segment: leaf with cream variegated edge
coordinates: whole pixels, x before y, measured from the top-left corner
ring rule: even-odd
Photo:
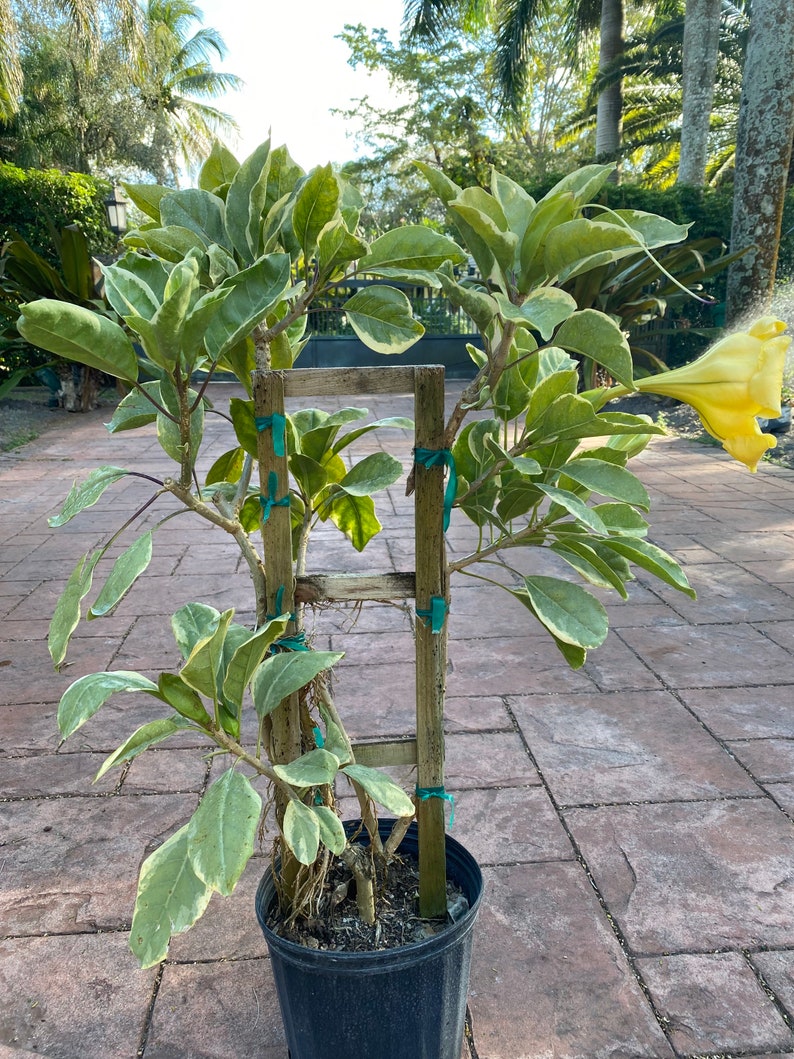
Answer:
[[[360,290],[345,303],[344,310],[353,329],[364,344],[377,352],[384,354],[397,354],[405,352],[423,335],[425,330],[422,324],[413,318],[410,302],[405,294],[393,287],[382,285],[374,285]]]
[[[247,777],[231,767],[209,787],[189,823],[187,833],[187,848],[191,865],[197,876],[208,886],[226,896],[230,895],[252,855],[262,809],[262,800]]]
[[[404,790],[384,773],[373,768],[356,763],[343,766],[342,770],[346,776],[360,786],[370,798],[398,817],[412,816],[415,811],[414,803]]]
[[[169,838],[144,861],[141,870],[130,935],[130,947],[142,968],[151,967],[165,959],[172,934],[180,933],[191,927],[207,908],[213,891],[200,880],[192,868],[188,854],[187,824]]]
[[[159,698],[158,686],[146,677],[134,672],[121,670],[88,674],[75,681],[66,691],[60,701],[57,714],[58,727],[64,740],[71,735],[91,717],[116,692],[147,692]]]
[[[313,863],[317,856],[320,840],[320,822],[318,817],[311,808],[296,800],[292,799],[288,802],[284,815],[282,830],[284,840],[299,863],[309,865]]]

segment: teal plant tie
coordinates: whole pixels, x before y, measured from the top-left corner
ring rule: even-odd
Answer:
[[[313,732],[315,739],[315,743],[317,748],[323,748],[324,744],[324,738],[322,732],[320,728],[316,726],[313,727]]]
[[[438,798],[450,803],[451,809],[449,824],[451,829],[454,822],[454,796],[448,793],[443,786],[439,787],[421,788],[415,787],[415,793],[417,798],[422,801],[426,801],[431,798]]]
[[[416,463],[427,467],[446,466],[450,469],[444,499],[444,515],[443,528],[445,533],[449,527],[452,507],[457,493],[457,473],[453,453],[448,449],[431,450],[417,447],[414,451],[414,458]]]
[[[309,651],[310,649],[305,640],[305,632],[302,631],[291,635],[287,635],[279,638],[271,645],[269,649],[271,653],[275,653],[279,649],[289,651]]]
[[[416,614],[431,631],[435,634],[441,633],[448,610],[448,605],[445,599],[439,596],[433,596],[430,600],[430,608],[427,610],[416,609]]]
[[[273,437],[273,450],[275,455],[279,457],[285,457],[286,417],[276,412],[269,416],[261,416],[255,417],[255,425],[258,432],[262,432],[267,429],[271,429]]]
[[[276,614],[266,613],[266,620],[270,621],[282,616],[284,612],[283,604],[283,600],[285,592],[285,585],[280,585],[276,593],[275,602]],[[296,619],[295,612],[290,612],[289,617],[290,621],[294,622]]]
[[[268,478],[268,496],[260,495],[259,499],[263,510],[262,521],[266,522],[273,507],[289,507],[290,499],[288,494],[278,500],[276,497],[276,489],[278,482],[278,478],[275,471],[270,471]]]

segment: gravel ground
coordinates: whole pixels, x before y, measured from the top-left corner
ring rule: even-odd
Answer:
[[[64,423],[73,413],[67,413],[62,408],[48,409],[49,392],[45,390],[16,390],[13,397],[0,401],[0,452],[17,449],[49,430]],[[668,399],[660,399],[643,395],[636,395],[615,403],[610,407],[638,414],[649,414],[654,421],[661,421],[668,432],[705,444],[718,445],[704,431],[697,415],[691,408]],[[777,447],[767,454],[766,461],[794,469],[794,430],[777,434]],[[100,405],[111,408],[114,394],[100,398]]]

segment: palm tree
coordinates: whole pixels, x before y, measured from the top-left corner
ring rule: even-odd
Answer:
[[[94,60],[103,37],[102,22],[109,19],[119,37],[134,50],[138,35],[138,5],[136,0],[66,0],[64,7],[73,31],[75,44],[90,62]],[[17,13],[26,7],[25,0],[0,0],[0,24],[3,28],[0,34],[0,123],[9,123],[19,109],[23,80],[17,30]]]
[[[490,19],[496,30],[494,65],[505,109],[515,111],[519,108],[526,85],[526,74],[534,29],[541,14],[548,12],[553,0],[405,0],[405,22],[411,37],[440,41],[460,24],[471,25]],[[625,19],[624,0],[564,0],[565,31],[573,55],[583,37],[597,30],[600,36],[599,71],[613,68],[624,49]],[[596,155],[603,160],[616,158],[621,139],[622,90],[620,80],[605,85],[599,93],[596,132]],[[657,12],[666,12],[675,0],[663,0],[655,5]],[[640,0],[634,0],[635,6],[648,7]]]
[[[567,137],[569,141],[593,126],[595,119],[595,100],[599,92],[617,80],[623,84],[623,131],[621,155],[642,168],[648,181],[660,187],[673,183],[678,174],[685,131],[682,113],[686,106],[681,78],[687,30],[683,7],[676,16],[654,22],[649,29],[628,40],[621,57],[594,79],[588,104],[572,119]],[[704,156],[702,174],[694,183],[717,183],[733,163],[748,23],[743,4],[724,3],[721,17],[715,70],[709,92],[710,103],[703,102],[702,124],[706,130],[705,144],[698,147]]]
[[[708,137],[713,100],[720,34],[721,0],[686,0],[686,10],[683,43],[682,72],[682,114],[680,158],[677,183],[702,186],[705,182],[708,147]]]
[[[148,0],[143,10],[144,43],[137,84],[142,99],[151,116],[151,168],[157,180],[163,184],[169,175],[176,182],[181,163],[188,171],[197,157],[206,157],[215,139],[236,131],[238,127],[231,117],[207,102],[229,90],[239,89],[243,83],[236,75],[214,71],[211,59],[224,57],[226,50],[222,37],[215,28],[203,27],[191,33],[195,23],[201,20],[201,13],[192,0]]]

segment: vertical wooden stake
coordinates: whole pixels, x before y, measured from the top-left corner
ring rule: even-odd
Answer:
[[[275,617],[280,613],[294,613],[295,609],[290,510],[288,506],[273,506],[262,524],[262,535],[267,577],[267,612]],[[301,734],[298,698],[297,693],[287,699],[271,714],[274,760],[280,764],[291,761],[301,755]],[[277,457],[274,450],[274,431],[270,427],[258,433],[258,453],[260,493],[267,498],[270,489],[271,473],[275,474],[276,500],[289,495],[289,479],[286,455]],[[253,381],[254,410],[257,417],[285,415],[283,379],[279,372],[262,370],[254,372]],[[289,624],[288,633],[295,632],[294,625]]]
[[[444,788],[444,705],[446,670],[447,620],[440,632],[436,633],[418,617],[416,653],[417,759],[417,788]],[[432,597],[441,597],[449,604],[449,596],[443,525],[444,465],[429,467],[418,464],[415,469],[416,610],[430,610]],[[417,802],[417,815],[419,832],[420,916],[428,918],[440,918],[446,916],[445,819],[446,802],[436,796]],[[416,447],[436,451],[444,446],[444,368],[437,366],[416,368],[415,385]]]

